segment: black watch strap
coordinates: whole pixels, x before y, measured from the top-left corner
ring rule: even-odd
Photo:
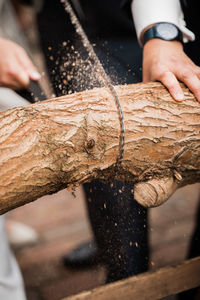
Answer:
[[[143,35],[142,42],[143,47],[147,41],[154,38],[158,38],[163,40],[170,41],[177,40],[182,42],[183,38],[182,33],[176,25],[171,23],[161,22],[159,23],[157,23],[145,31]],[[173,26],[174,28],[175,30],[176,28],[177,33],[173,38],[165,36],[160,34],[158,30],[159,25],[161,25],[161,24]]]

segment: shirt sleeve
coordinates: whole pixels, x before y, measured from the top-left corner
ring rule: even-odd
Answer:
[[[175,24],[179,28],[183,35],[183,42],[193,41],[195,40],[195,36],[193,32],[186,28],[186,24],[184,18],[183,12],[181,8],[180,0],[133,0],[131,4],[131,8],[134,22],[138,39],[141,45],[141,33],[143,29],[152,24],[160,22],[169,22]]]

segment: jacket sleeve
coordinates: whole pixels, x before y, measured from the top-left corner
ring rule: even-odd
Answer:
[[[186,28],[186,24],[184,18],[183,12],[181,8],[180,0],[133,0],[131,4],[131,8],[134,22],[138,39],[141,45],[141,33],[143,29],[152,24],[160,22],[169,22],[174,24],[180,29],[183,34],[183,42],[193,41],[196,38],[193,32]]]

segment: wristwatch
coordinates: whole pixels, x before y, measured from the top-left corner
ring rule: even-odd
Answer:
[[[182,35],[182,33],[176,25],[171,23],[163,22],[159,22],[161,23],[157,23],[145,31],[143,35],[142,42],[143,47],[147,41],[153,38],[158,38],[163,40],[170,41],[177,40],[182,42],[183,38]]]

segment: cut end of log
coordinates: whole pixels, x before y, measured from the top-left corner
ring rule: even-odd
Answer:
[[[135,185],[134,193],[134,197],[136,201],[140,204],[145,207],[155,207],[159,206],[168,200],[168,199],[175,191],[178,187],[178,185],[174,180],[174,178],[170,177],[166,177],[168,178],[157,179],[153,179],[147,182],[145,182],[139,183]]]

